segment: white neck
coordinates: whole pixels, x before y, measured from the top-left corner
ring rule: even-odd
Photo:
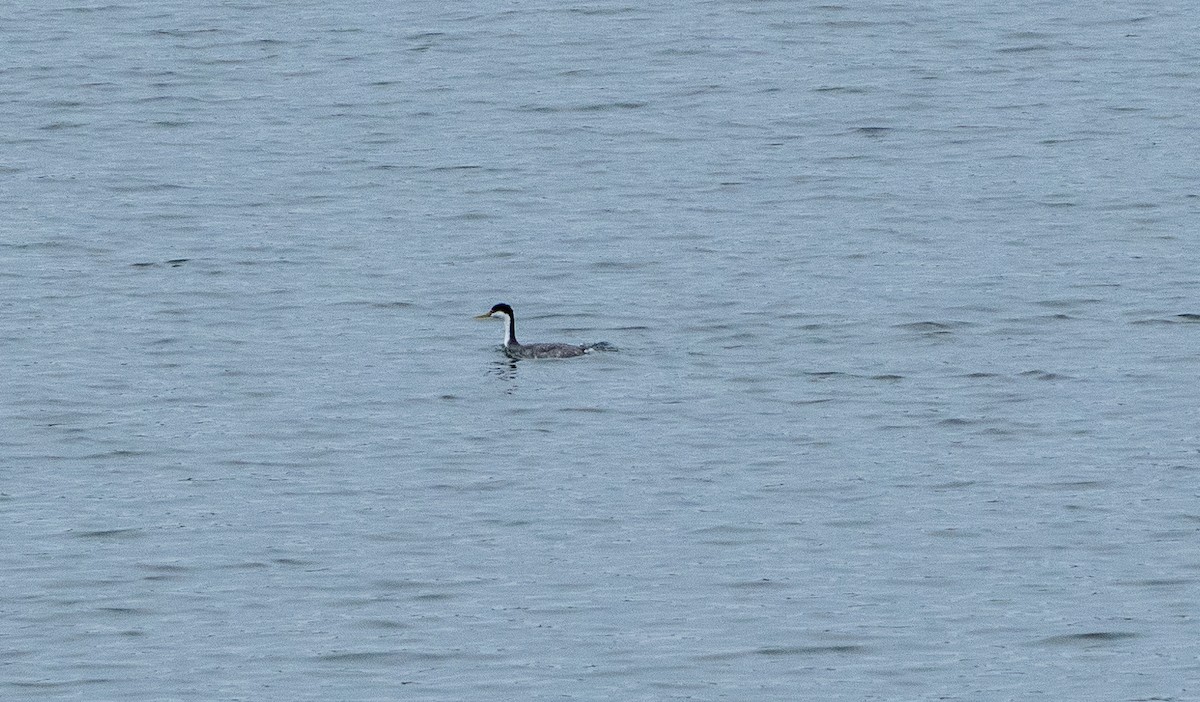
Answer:
[[[500,318],[504,327],[504,345],[509,346],[516,343],[515,330],[515,325],[513,319],[507,314],[503,312],[496,313]]]

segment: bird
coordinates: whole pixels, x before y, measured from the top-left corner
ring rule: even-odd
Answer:
[[[589,352],[591,347],[561,343],[541,343],[523,344],[518,341],[515,334],[515,315],[512,307],[505,303],[497,303],[487,313],[476,315],[476,319],[500,318],[504,323],[504,350],[510,357],[517,358],[539,359],[552,358],[565,358],[581,356]]]

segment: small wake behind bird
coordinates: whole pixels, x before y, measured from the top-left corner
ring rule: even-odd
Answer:
[[[510,357],[534,359],[565,358],[581,356],[594,351],[614,352],[618,350],[613,344],[603,341],[592,344],[578,345],[550,342],[523,344],[517,340],[515,332],[515,314],[512,307],[505,303],[497,303],[486,313],[476,316],[476,319],[499,318],[504,324],[504,337],[503,346],[505,351]]]

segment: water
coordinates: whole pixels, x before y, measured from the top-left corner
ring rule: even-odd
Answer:
[[[0,144],[0,343],[6,360],[0,409],[0,507],[6,547],[0,556],[0,697],[17,700],[910,699],[1194,699],[1200,677],[1197,336],[1197,57],[1200,35],[1188,4],[978,3],[835,5],[783,3],[363,3],[340,9],[321,3],[15,3],[4,9]],[[499,326],[470,319],[500,300],[514,304],[523,341],[611,342],[622,350],[568,361],[508,363],[498,351]]]

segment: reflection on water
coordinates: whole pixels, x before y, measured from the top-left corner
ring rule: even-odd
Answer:
[[[494,376],[510,384],[510,387],[506,389],[506,392],[511,393],[516,389],[515,382],[517,378],[518,365],[520,360],[503,353],[500,358],[497,359],[490,364],[489,374]]]

